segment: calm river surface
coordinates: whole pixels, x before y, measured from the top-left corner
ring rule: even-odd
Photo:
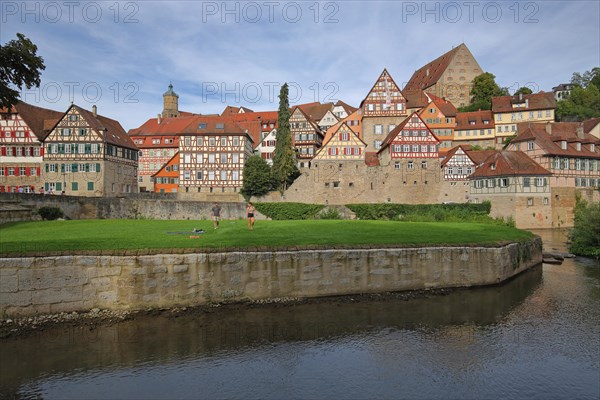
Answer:
[[[598,399],[600,395],[600,267],[587,259],[566,260],[562,265],[542,265],[501,286],[460,291],[444,296],[405,300],[338,302],[216,311],[209,314],[173,318],[147,317],[99,328],[58,328],[25,338],[0,341],[0,398],[39,398],[74,399],[91,398],[150,399],[169,398],[236,399],[263,398],[267,399],[310,398],[337,399],[398,398],[457,398]],[[564,250],[564,237],[557,231],[541,231],[546,249]]]

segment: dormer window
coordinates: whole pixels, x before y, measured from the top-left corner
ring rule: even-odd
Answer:
[[[488,125],[489,124],[489,120],[483,120],[483,124],[486,125]]]
[[[577,144],[576,142],[576,147],[577,151],[581,151],[581,144],[579,141]]]
[[[564,139],[562,142],[561,140],[561,149],[566,150],[567,148],[567,143]]]
[[[207,124],[205,123],[200,123],[198,127],[198,129],[205,129],[207,128]]]
[[[495,170],[496,168],[496,164],[494,163],[493,162],[490,166],[491,170]]]
[[[472,120],[474,121],[469,121],[469,125],[475,125],[476,123],[476,121]]]
[[[591,152],[595,152],[595,144],[590,144],[590,150]]]
[[[527,143],[527,147],[528,145],[527,149],[529,150],[533,150],[534,148],[534,143],[531,141]]]
[[[216,125],[216,129],[224,129],[224,124],[222,123],[217,123]]]

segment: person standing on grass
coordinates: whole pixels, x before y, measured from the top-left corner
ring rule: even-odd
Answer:
[[[214,205],[211,210],[211,213],[213,220],[214,229],[218,229],[219,225],[220,216],[221,208],[218,203],[214,203]]]
[[[251,202],[248,202],[246,210],[248,222],[248,228],[249,230],[253,230],[253,228],[255,220],[255,209]]]

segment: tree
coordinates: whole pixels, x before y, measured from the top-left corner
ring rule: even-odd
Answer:
[[[0,106],[9,108],[19,102],[19,92],[10,86],[17,87],[20,91],[24,85],[29,90],[32,86],[39,87],[40,83],[40,71],[45,69],[43,58],[36,55],[37,50],[37,46],[33,43],[21,33],[17,33],[17,40],[12,40],[2,47],[0,44]]]
[[[530,88],[526,87],[520,87],[514,94],[514,95],[525,94],[523,95],[532,94],[533,92]]]
[[[600,117],[600,89],[593,84],[590,84],[585,88],[577,86],[572,89],[570,94],[566,99],[562,100],[557,103],[556,114],[558,121],[580,121],[591,118]]]
[[[508,90],[505,88],[500,88],[495,81],[495,75],[488,72],[486,72],[474,78],[473,82],[473,86],[470,92],[471,97],[471,101],[470,105],[460,108],[459,111],[464,112],[482,110],[491,110],[491,99],[492,97],[508,95]]]
[[[253,196],[260,197],[268,193],[273,188],[273,181],[271,173],[271,169],[267,162],[258,155],[254,155],[249,157],[244,166],[243,175],[244,178],[241,193],[247,201]]]
[[[273,162],[272,173],[276,186],[282,194],[293,181],[300,175],[296,163],[296,153],[292,146],[290,127],[289,118],[290,120],[290,114],[288,96],[288,86],[286,82],[281,88],[279,96],[278,124],[276,136],[276,145],[273,158]]]
[[[574,211],[575,216],[574,221],[574,227],[570,236],[571,242],[570,247],[570,251],[578,255],[590,256],[599,259],[600,257],[600,203],[587,204],[587,202],[578,197]]]
[[[600,67],[595,67],[589,71],[585,71],[582,75],[578,72],[573,73],[571,80],[572,84],[579,86],[583,88],[588,88],[589,84],[593,84],[600,89]]]

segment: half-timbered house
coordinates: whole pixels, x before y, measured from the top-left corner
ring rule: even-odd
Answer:
[[[331,135],[317,153],[313,159],[313,162],[322,161],[364,161],[365,157],[365,151],[366,145],[350,127],[345,123],[341,123],[337,130]]]
[[[439,140],[416,112],[415,112],[401,124],[393,129],[387,136],[383,142],[383,145],[378,154],[384,165],[393,162],[400,166],[400,161],[408,160],[409,170],[415,167],[410,167],[411,162],[420,161],[423,166],[429,161],[436,160],[439,158]]]
[[[344,119],[345,118],[356,111],[358,109],[355,107],[353,107],[349,105],[341,100],[338,100],[334,105],[332,109],[333,114],[340,120]]]
[[[270,166],[274,162],[272,161],[276,145],[276,137],[277,129],[273,129],[270,133],[269,132],[255,149],[255,154],[261,156]]]
[[[48,134],[50,128],[62,116],[62,112],[55,111],[34,106],[20,101],[9,110],[5,108],[0,110],[0,192],[37,192],[41,177],[44,151],[41,140]]]
[[[290,131],[292,138],[292,144],[296,149],[299,167],[305,167],[314,156],[322,145],[324,135],[317,123],[310,118],[300,107],[296,106],[292,110],[290,118]]]
[[[362,114],[362,124],[363,140],[369,147],[368,151],[378,151],[382,146],[386,135],[403,122],[408,115],[406,108],[406,100],[400,88],[385,68],[361,104]]]
[[[471,176],[471,201],[475,202],[490,201],[492,205],[491,216],[496,217],[512,218],[515,222],[517,227],[545,228],[554,226],[550,196],[551,194],[549,180],[551,173],[520,151],[497,151],[485,160],[475,171]]]
[[[71,105],[43,141],[45,152],[43,162],[43,184],[47,192],[62,192],[66,194],[82,196],[114,196],[137,191],[138,150],[118,121],[97,114],[96,105],[91,112],[76,105]]]
[[[180,160],[179,165],[179,173],[180,191],[187,192],[205,192],[209,193],[218,192],[239,192],[243,182],[243,167],[248,157],[252,155],[254,146],[253,140],[248,133],[244,131],[230,118],[216,117],[203,117],[199,116],[193,126],[188,127],[187,131],[181,135],[179,145]]]
[[[419,113],[420,116],[440,141],[440,153],[443,154],[449,150],[452,146],[452,141],[456,122],[457,110],[452,103],[436,96],[432,94],[427,94],[429,102]]]
[[[179,153],[177,153],[168,161],[154,174],[152,176],[154,183],[154,191],[158,193],[174,193],[178,192],[179,184]]]
[[[445,156],[441,164],[443,171],[445,180],[452,181],[467,181],[469,177],[482,162],[497,151],[493,150],[472,150],[470,145],[460,145],[451,149]]]

